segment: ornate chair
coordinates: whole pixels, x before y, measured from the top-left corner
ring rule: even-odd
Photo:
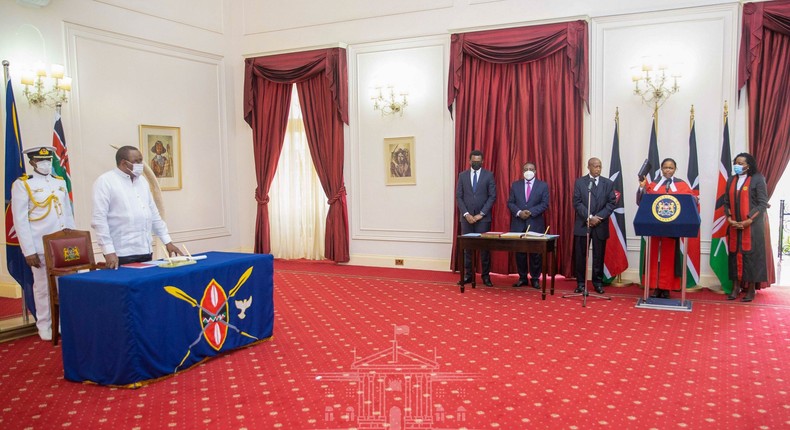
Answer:
[[[48,235],[43,236],[44,253],[48,277],[52,326],[52,344],[57,346],[59,338],[59,302],[57,284],[57,277],[74,273],[85,270],[95,270],[104,267],[104,263],[96,264],[94,256],[90,232],[86,231],[65,229]]]

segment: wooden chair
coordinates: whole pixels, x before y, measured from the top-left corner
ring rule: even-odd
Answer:
[[[59,302],[57,284],[57,277],[74,273],[84,270],[95,270],[104,267],[104,263],[96,264],[90,235],[89,231],[65,229],[48,235],[43,236],[44,253],[48,277],[52,330],[52,344],[57,346],[59,338]]]

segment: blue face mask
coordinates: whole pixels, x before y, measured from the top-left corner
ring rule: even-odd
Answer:
[[[740,175],[744,173],[744,169],[742,165],[735,164],[734,166],[733,164],[733,170],[736,175]]]

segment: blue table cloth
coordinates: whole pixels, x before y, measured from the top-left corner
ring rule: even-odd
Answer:
[[[272,337],[273,328],[273,259],[272,255],[208,252],[207,258],[194,264],[172,268],[159,268],[104,270],[75,274],[59,278],[62,345],[64,371],[66,380],[119,386],[138,387],[149,381],[176,373],[218,354]]]

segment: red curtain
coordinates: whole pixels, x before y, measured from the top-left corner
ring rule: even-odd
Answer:
[[[290,86],[296,82],[304,117],[311,155],[323,187],[329,199],[330,207],[326,223],[326,257],[337,262],[349,261],[348,221],[343,174],[343,123],[348,123],[348,89],[346,51],[341,48],[319,50],[253,58],[245,60],[244,105],[244,118],[252,128],[257,187],[255,196],[258,206],[256,221],[255,253],[270,253],[270,243],[268,207],[268,193],[283,143],[287,123],[291,91]]]
[[[325,79],[312,79],[297,84],[297,90],[305,124],[311,156],[325,193],[329,198],[329,210],[327,214],[325,241],[325,258],[338,262],[346,262],[350,259],[349,254],[348,221],[346,195],[343,179],[344,145],[343,123],[336,111]]]
[[[790,1],[780,1],[745,4],[743,12],[743,26],[739,60],[738,89],[747,84],[747,92],[749,113],[748,122],[748,132],[749,150],[757,160],[759,170],[766,176],[768,195],[772,195],[790,159],[790,105],[787,101],[790,97]]]
[[[588,96],[587,25],[584,21],[452,35],[448,107],[455,101],[456,149],[455,165],[457,173],[468,168],[468,154],[473,149],[480,149],[484,155],[484,166],[493,171],[497,185],[497,198],[493,212],[492,230],[508,231],[511,217],[506,205],[511,183],[521,177],[523,163],[530,160],[536,162],[538,178],[548,182],[551,195],[550,205],[545,217],[551,233],[561,235],[557,255],[560,274],[572,274],[571,259],[562,257],[572,250],[574,213],[571,200],[574,180],[581,174],[583,111]],[[515,268],[506,253],[492,253],[492,272],[513,273]],[[455,239],[451,267],[456,270]],[[460,232],[459,215],[455,210],[456,232]]]
[[[749,110],[748,131],[749,151],[756,157],[759,169],[766,177],[768,195],[772,195],[790,159],[790,106],[786,101],[790,95],[788,84],[790,78],[790,1],[781,1],[758,3],[748,3],[744,5],[742,38],[739,59],[738,89],[747,86],[747,97]],[[773,267],[773,259],[768,258],[769,285],[775,281],[775,271]],[[766,246],[769,250],[770,229],[766,229]]]

